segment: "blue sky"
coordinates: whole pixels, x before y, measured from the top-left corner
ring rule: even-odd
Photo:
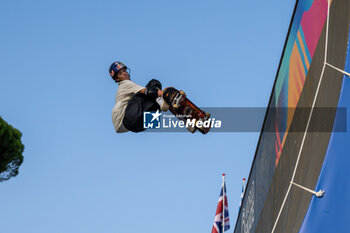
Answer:
[[[22,140],[25,146],[24,162],[17,177],[0,184],[2,207],[0,214],[2,232],[10,233],[57,233],[168,232],[211,232],[221,185],[221,174],[226,173],[231,229],[235,224],[240,196],[242,178],[248,176],[258,139],[259,133],[210,133],[206,135],[185,133],[130,133],[117,135],[114,131],[111,116],[117,86],[110,78],[107,71],[110,63],[116,60],[123,60],[131,69],[131,79],[144,86],[152,77],[161,80],[164,86],[174,86],[184,90],[192,101],[202,107],[263,107],[267,106],[294,7],[295,1],[235,1],[229,0],[215,1],[99,1],[41,1],[0,1],[0,115],[23,133]]]

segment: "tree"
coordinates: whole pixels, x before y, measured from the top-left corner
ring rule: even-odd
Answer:
[[[22,133],[18,130],[10,125],[0,117],[0,182],[10,179],[18,174],[18,170],[23,161],[23,156],[22,154],[24,149],[24,145],[22,144],[21,139]]]

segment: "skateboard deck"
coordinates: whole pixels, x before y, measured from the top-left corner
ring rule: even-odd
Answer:
[[[163,98],[166,103],[170,105],[169,109],[179,120],[196,122],[186,129],[193,133],[198,129],[202,134],[208,133],[210,129],[210,123],[208,127],[204,127],[203,124],[198,124],[201,126],[197,127],[197,122],[202,121],[203,122],[209,120],[210,114],[205,112],[198,107],[187,98],[185,93],[176,89],[172,87],[169,87],[164,90],[163,94]]]

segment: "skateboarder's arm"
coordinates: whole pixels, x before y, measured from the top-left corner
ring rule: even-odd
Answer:
[[[142,89],[137,93],[145,94],[146,93],[146,89],[148,88],[144,88]],[[163,93],[163,91],[162,90],[158,90],[158,97],[162,97]]]
[[[142,88],[144,89],[142,89],[137,93],[145,94],[146,88]]]

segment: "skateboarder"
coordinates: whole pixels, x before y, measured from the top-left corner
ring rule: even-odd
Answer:
[[[163,92],[161,83],[157,79],[152,79],[145,87],[141,86],[130,80],[129,70],[125,64],[119,61],[117,61],[112,63],[109,69],[109,73],[112,78],[118,85],[118,89],[116,94],[115,103],[112,113],[112,119],[114,127],[117,133],[121,133],[130,131],[135,132],[140,132],[144,130],[143,125],[143,111],[156,111],[158,110],[167,111],[169,107],[164,101],[162,97]]]

